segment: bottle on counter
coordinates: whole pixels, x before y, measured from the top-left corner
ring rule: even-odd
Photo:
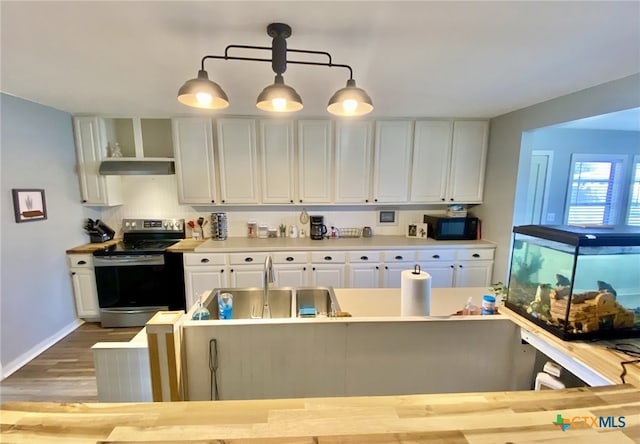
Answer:
[[[490,295],[484,295],[482,301],[481,314],[484,315],[491,315],[495,314],[495,297]]]
[[[204,307],[202,303],[199,299],[198,303],[198,307],[194,312],[192,316],[192,320],[209,320],[210,318],[210,314],[209,310]]]
[[[232,319],[233,301],[233,295],[230,293],[223,293],[219,295],[218,306],[219,304],[219,319],[223,320],[224,319]]]

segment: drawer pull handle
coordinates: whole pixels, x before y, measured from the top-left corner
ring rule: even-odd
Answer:
[[[440,255],[438,254],[434,254],[432,257],[432,258],[437,259],[441,258],[440,257]]]
[[[286,260],[287,261],[291,262],[292,261],[295,259],[292,257],[287,257]]]
[[[325,255],[324,260],[331,261],[332,259],[332,257],[330,256],[326,256]]]
[[[83,260],[81,260],[76,263],[79,265],[83,265],[87,264],[87,262]]]
[[[394,259],[398,260],[402,260],[403,258],[404,257],[399,255],[394,257],[396,258]]]
[[[453,269],[454,267],[454,265],[449,265],[451,266],[449,267]]]
[[[368,260],[368,257],[366,256],[361,256],[360,259],[363,260]]]
[[[251,257],[247,257],[243,260],[246,262],[252,262],[253,260],[253,258]]]
[[[480,254],[476,253],[475,252],[472,256],[472,257],[477,258],[481,257],[480,256]]]
[[[209,259],[207,258],[203,258],[202,260],[201,258],[201,263],[208,263],[209,261]]]

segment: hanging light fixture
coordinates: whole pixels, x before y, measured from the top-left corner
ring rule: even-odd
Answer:
[[[258,96],[256,103],[257,108],[266,111],[284,113],[298,111],[303,108],[302,99],[295,89],[285,84],[283,75],[286,70],[287,63],[342,68],[349,70],[349,78],[345,87],[337,91],[329,101],[327,109],[331,114],[342,116],[360,116],[373,111],[373,105],[371,99],[363,89],[356,87],[350,65],[332,63],[332,57],[328,52],[307,50],[288,49],[286,39],[291,36],[291,26],[281,23],[273,23],[268,25],[267,30],[268,35],[272,37],[272,47],[266,47],[243,45],[227,45],[224,56],[212,55],[207,55],[202,58],[201,65],[197,78],[189,80],[179,89],[178,100],[188,106],[207,109],[224,109],[230,104],[226,94],[218,84],[210,80],[204,66],[205,59],[215,59],[270,62],[275,75],[274,83],[264,88]],[[246,49],[271,51],[271,58],[242,57],[229,55],[229,49]],[[328,58],[328,62],[292,60],[286,60],[289,52],[301,54],[320,55]]]

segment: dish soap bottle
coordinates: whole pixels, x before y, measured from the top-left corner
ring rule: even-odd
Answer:
[[[198,301],[198,307],[194,312],[192,316],[192,320],[209,320],[210,318],[210,312],[203,306],[202,301]]]

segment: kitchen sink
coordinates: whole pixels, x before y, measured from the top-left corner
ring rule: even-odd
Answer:
[[[254,288],[231,288],[215,289],[205,303],[205,307],[209,310],[211,319],[219,319],[218,302],[220,294],[225,293],[229,293],[233,295],[233,304],[232,319],[243,319],[260,318],[262,312],[264,289],[257,287]],[[292,315],[292,302],[294,293],[294,289],[290,288],[269,288],[269,302],[272,318],[290,318]]]
[[[269,288],[269,302],[271,314],[271,318],[333,316],[340,308],[332,287],[301,287],[297,288],[285,287],[279,288]],[[231,293],[233,297],[233,304],[232,319],[245,319],[260,318],[262,312],[264,289],[257,287],[251,288],[220,288],[214,289],[203,305],[210,311],[210,319],[215,320],[219,319],[218,301],[221,293]]]
[[[341,311],[332,287],[302,287],[295,290],[296,301],[295,308],[295,313],[300,317],[330,316],[334,316],[337,311]]]

